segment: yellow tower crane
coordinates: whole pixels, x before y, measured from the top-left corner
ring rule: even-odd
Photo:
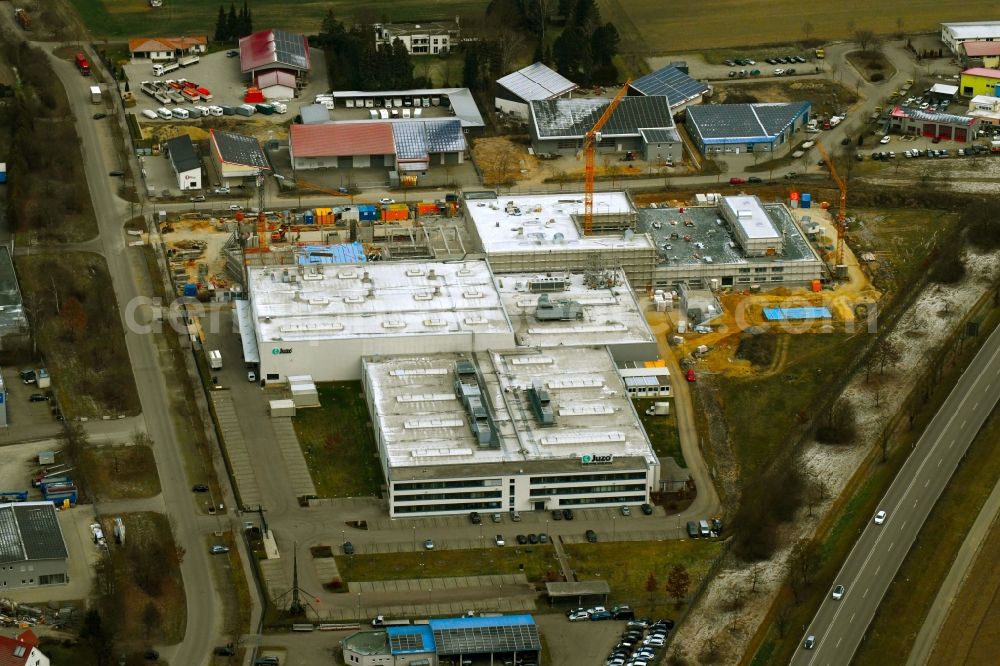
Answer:
[[[821,142],[817,140],[816,145],[830,171],[831,175],[839,189],[839,203],[836,218],[837,240],[835,259],[835,271],[842,270],[838,267],[843,266],[846,231],[846,225],[845,220],[846,216],[847,186],[844,180],[840,177],[830,156]],[[846,271],[843,276],[846,277]]]

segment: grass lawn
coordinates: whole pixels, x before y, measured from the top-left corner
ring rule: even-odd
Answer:
[[[882,52],[872,51],[866,52],[858,50],[846,54],[847,59],[866,80],[872,81],[874,75],[878,74],[882,76],[881,80],[889,80],[895,75],[896,69]]]
[[[733,378],[719,384],[720,398],[735,450],[745,478],[752,478],[754,474],[775,459],[796,427],[809,417],[808,411],[828,388],[828,384],[854,357],[864,340],[861,335],[836,334],[791,334],[786,365],[783,371],[764,379],[746,378]]]
[[[344,581],[366,581],[521,573],[520,565],[524,565],[524,573],[530,581],[542,581],[549,571],[560,571],[552,545],[525,546],[466,550],[445,550],[345,556],[336,555],[336,562]]]
[[[721,552],[722,542],[714,540],[669,541],[581,544],[564,545],[564,549],[580,581],[607,580],[611,589],[610,602],[614,604],[628,603],[640,614],[661,612],[673,604],[663,591],[670,569],[678,563],[686,568],[691,578],[690,588],[692,593]],[[652,597],[646,590],[646,583],[651,572],[658,580],[658,591]]]
[[[349,23],[355,18],[367,16],[370,22],[383,20],[390,21],[453,20],[455,15],[482,16],[484,4],[476,0],[371,0],[363,4],[346,0],[297,0],[290,12],[287,0],[251,0],[250,5],[254,29],[277,28],[316,34],[327,11],[332,9],[337,17]],[[95,39],[124,39],[141,35],[154,36],[150,34],[151,26],[155,24],[155,34],[206,34],[211,39],[214,33],[220,3],[228,12],[229,2],[206,2],[202,0],[169,0],[159,9],[150,8],[147,0],[70,0],[81,15]]]
[[[160,493],[161,489],[152,449],[144,445],[100,447],[93,446],[84,451],[83,458],[91,493],[103,500],[138,499],[155,496]]]
[[[31,313],[29,319],[36,333],[39,352],[45,355],[56,395],[67,417],[138,414],[140,406],[111,280],[104,259],[98,255],[84,252],[41,253],[15,257],[15,264],[25,306]]]
[[[162,570],[162,584],[159,594],[152,596],[142,589],[136,579],[143,574],[148,558],[132,557],[129,551],[136,549],[143,551],[152,543],[162,544],[165,553],[176,548],[168,517],[164,514],[148,512],[122,514],[127,536],[125,549],[112,548],[116,582],[113,602],[121,617],[117,636],[130,638],[119,639],[135,649],[148,644],[176,644],[182,640],[186,624],[186,609],[185,592],[179,566],[179,558],[164,557],[157,559],[157,567]],[[160,621],[153,626],[148,636],[142,619],[143,611],[150,601],[159,609]],[[110,525],[105,524],[106,534],[111,534]]]
[[[696,0],[680,0],[670,3],[670,11],[664,11],[662,0],[597,0],[603,17],[625,27],[618,30],[625,36],[621,45],[623,51],[650,54],[673,52],[701,51],[708,41],[713,47],[732,47],[781,43],[807,38],[805,25],[810,23],[809,38],[827,40],[848,38],[858,29],[870,29],[883,35],[901,29],[895,18],[902,17],[902,29],[908,32],[937,31],[939,22],[979,20],[995,11],[995,3],[988,0],[976,0],[958,5],[931,0],[890,0],[881,4],[861,0],[847,0],[819,5],[791,0],[778,0],[766,3],[743,0],[718,0],[714,2],[700,2]],[[741,51],[742,56],[758,58],[756,49]]]
[[[665,457],[672,456],[680,467],[686,467],[680,444],[673,399],[657,398],[659,399],[642,399],[635,402],[636,409],[639,414],[640,419],[658,457]],[[649,416],[645,414],[646,409],[657,402],[668,402],[670,406],[670,414],[666,416]]]
[[[383,481],[366,403],[363,397],[360,381],[318,385],[321,408],[298,410],[293,423],[319,497],[357,497],[378,495]]]

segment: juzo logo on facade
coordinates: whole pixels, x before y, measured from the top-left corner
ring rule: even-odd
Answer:
[[[291,348],[280,348],[276,347],[272,349],[272,355],[289,354],[293,353]]]
[[[613,462],[613,454],[602,455],[586,454],[581,456],[581,463],[585,465],[596,464],[609,464]]]

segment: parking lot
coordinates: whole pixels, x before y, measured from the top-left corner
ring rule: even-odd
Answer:
[[[164,104],[141,91],[140,86],[143,81],[187,79],[209,90],[213,99],[195,104],[169,104],[167,108],[177,107],[188,108],[198,105],[220,105],[237,106],[243,103],[243,96],[249,81],[240,72],[240,57],[227,57],[226,52],[217,52],[200,56],[200,62],[191,66],[175,70],[158,77],[153,74],[151,62],[143,59],[128,63],[124,67],[132,91],[138,103],[132,110],[139,116],[140,122],[160,123],[165,121],[145,118],[140,114],[145,110],[155,111]],[[316,95],[329,90],[325,60],[320,50],[310,49],[311,68],[308,85],[299,92],[299,97],[288,102],[288,113],[269,116],[257,113],[252,117],[259,122],[284,123],[297,114],[301,105],[312,103]],[[170,123],[185,122],[172,119]]]
[[[33,394],[44,394],[52,389],[39,389],[35,383],[24,384],[18,373],[20,368],[6,367],[1,370],[7,395],[6,405],[8,426],[0,430],[0,443],[7,441],[18,441],[43,437],[53,437],[62,431],[61,423],[54,418],[50,401],[32,402],[30,398]]]

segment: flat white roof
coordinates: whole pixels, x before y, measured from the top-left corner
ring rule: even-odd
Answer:
[[[942,23],[942,27],[946,29],[956,40],[991,39],[995,39],[1000,38],[1000,21],[979,21],[975,22],[964,22]]]
[[[257,342],[324,340],[363,337],[489,333],[510,333],[512,329],[504,311],[488,265],[482,259],[458,262],[374,262],[365,264],[256,267],[249,268],[249,290]]]
[[[623,271],[609,270],[590,273],[509,274],[495,277],[505,309],[514,328],[516,344],[533,347],[615,345],[621,344],[655,342],[641,309]],[[535,315],[539,299],[543,293],[547,295],[550,302],[569,301],[579,305],[580,317],[567,320],[539,320]]]
[[[584,215],[584,196],[581,192],[545,195],[502,196],[495,199],[467,199],[466,204],[470,215],[477,229],[487,255],[494,253],[546,252],[576,250],[606,250],[626,248],[653,248],[650,239],[644,234],[626,234],[582,236],[572,215]],[[625,193],[621,192],[594,193],[594,215],[611,214],[635,214],[635,210]],[[506,209],[509,201],[519,210],[519,214],[507,214]]]
[[[363,361],[365,377],[374,411],[372,418],[380,430],[389,469],[491,463],[516,463],[537,460],[571,460],[587,454],[642,457],[652,466],[658,462],[607,347],[586,348],[528,349],[480,353],[473,356],[448,353],[430,355],[366,357]],[[480,448],[471,431],[467,412],[455,391],[455,365],[458,360],[472,360],[477,367],[485,402],[499,432],[499,447]],[[528,390],[535,383],[548,392],[555,425],[541,426],[532,408]]]
[[[761,205],[760,200],[755,196],[727,196],[723,198],[737,215],[737,221],[747,238],[755,240],[781,238],[780,234]]]

